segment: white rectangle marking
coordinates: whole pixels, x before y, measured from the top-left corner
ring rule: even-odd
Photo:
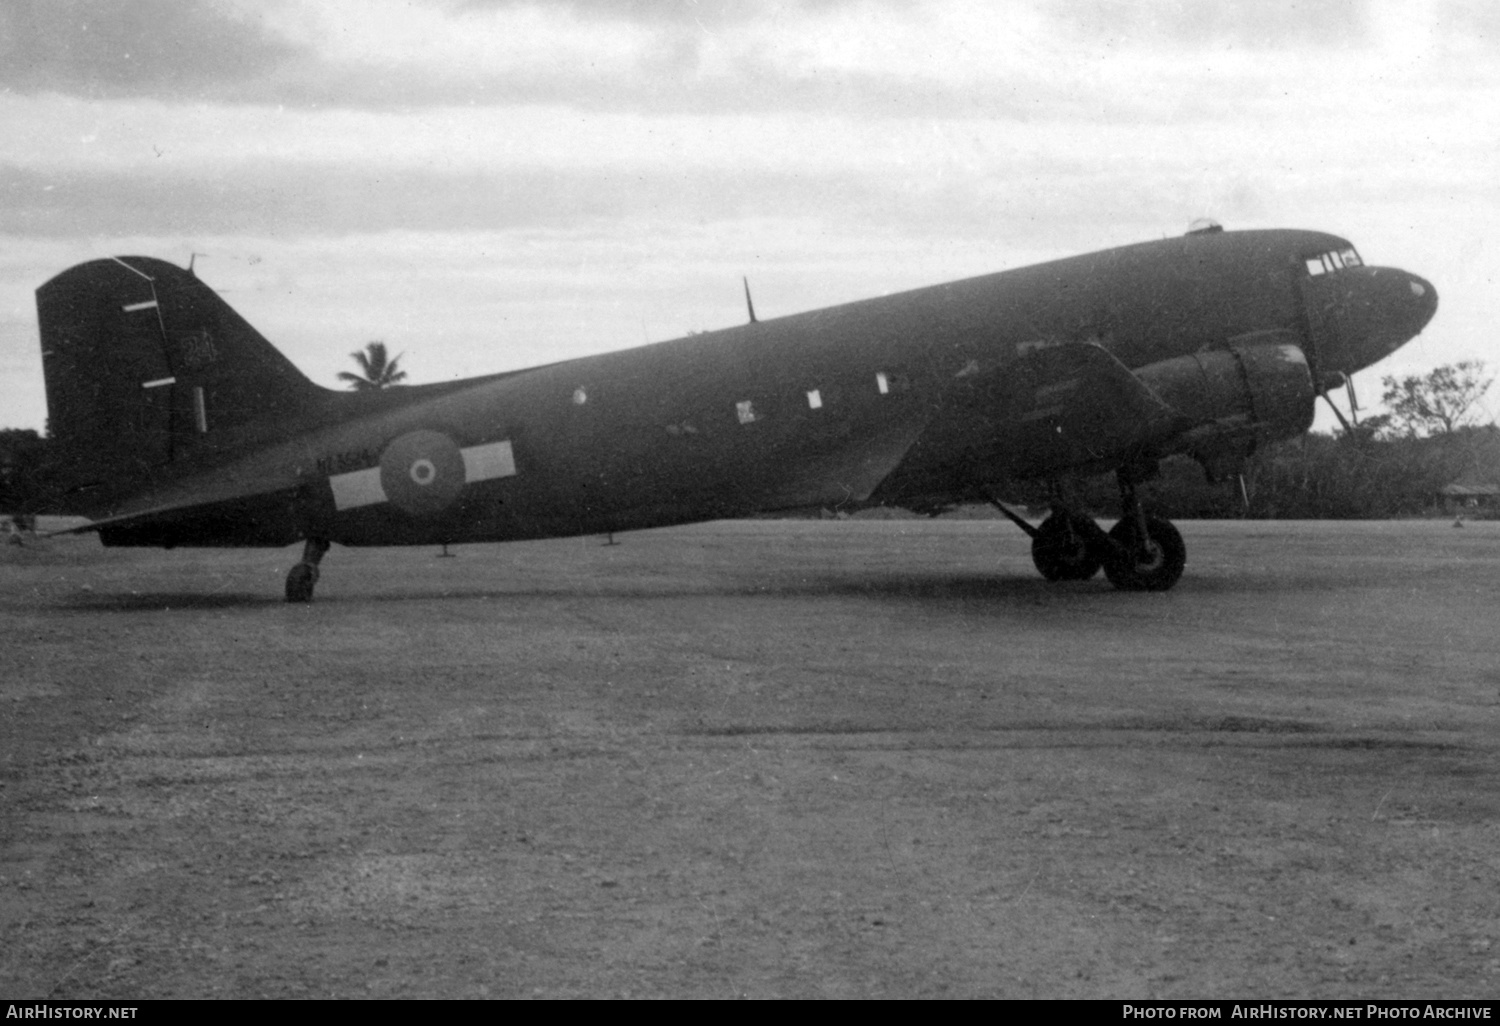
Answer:
[[[738,402],[736,405],[738,421],[742,424],[748,424],[754,422],[757,418],[753,405],[753,401],[747,400]]]
[[[332,489],[336,509],[340,511],[388,501],[380,479],[380,468],[375,467],[363,470],[330,476],[329,483]]]
[[[122,312],[135,312],[157,308],[159,303],[154,298],[153,300],[124,305],[122,308]]]
[[[461,449],[465,472],[465,480],[469,483],[512,476],[517,474],[512,446],[510,440],[503,440],[498,442]]]
[[[141,383],[143,389],[148,389],[172,385],[176,382],[176,377],[168,377]]]
[[[883,395],[889,393],[889,384],[887,376],[883,371],[876,374],[876,381],[879,393]]]
[[[815,389],[807,392],[807,398],[809,407],[815,410],[821,408],[823,404],[821,398],[820,391]]]

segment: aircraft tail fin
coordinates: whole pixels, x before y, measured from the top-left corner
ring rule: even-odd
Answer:
[[[163,472],[157,470],[215,449],[227,431],[251,421],[281,418],[329,393],[312,383],[225,302],[190,271],[151,257],[124,257],[90,261],[63,272],[37,289],[37,299],[51,438],[58,447],[64,490],[99,488],[99,494],[118,494],[126,484]]]

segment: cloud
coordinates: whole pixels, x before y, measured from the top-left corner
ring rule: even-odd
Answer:
[[[1058,24],[1081,39],[1110,46],[1184,50],[1231,47],[1260,51],[1295,49],[1355,48],[1372,42],[1372,19],[1368,0],[1220,0],[1216,3],[1185,3],[1180,0],[1054,0],[1045,7]]]
[[[509,3],[414,8],[381,0],[362,0],[357,9],[336,1],[311,20],[275,19],[278,29],[319,55],[320,66],[290,70],[265,86],[290,102],[380,107],[428,104],[556,103],[588,110],[683,112],[837,111],[867,116],[1001,109],[1018,114],[1064,98],[1055,65],[1044,58],[1051,41],[1041,19],[1020,9],[1001,18],[978,6],[864,2],[793,5],[751,5],[707,11],[695,5],[651,5],[651,14],[587,4],[540,5]]]
[[[559,0],[546,4],[533,0],[463,0],[450,6],[460,12],[488,12],[549,7],[565,9],[579,18],[599,21],[692,26],[718,26],[777,16],[786,16],[799,10],[846,6],[859,0],[816,0],[800,3],[783,0],[647,0]]]
[[[95,97],[135,96],[241,104],[384,109],[463,105],[562,104],[584,110],[671,113],[826,111],[862,117],[980,115],[1023,119],[1084,113],[1096,119],[1151,118],[1168,107],[1148,83],[1170,72],[1218,68],[1242,76],[1266,70],[1265,59],[1294,50],[1380,48],[1395,34],[1410,35],[1413,18],[1391,30],[1357,3],[1274,0],[1274,10],[1241,1],[1220,4],[1040,2],[1026,6],[867,0],[804,4],[411,2],[404,0],[286,0],[262,5],[235,0],[145,0],[127,5],[107,0],[26,0],[2,11],[8,42],[0,82],[25,91],[52,90]]]
[[[1447,28],[1445,36],[1455,44],[1455,49],[1476,49],[1482,52],[1500,49],[1500,9],[1490,0],[1443,0],[1437,12],[1438,20]]]
[[[1200,116],[1224,117],[1226,105],[1255,104],[1289,89],[1316,106],[1347,96],[1349,86],[1419,80],[1439,71],[1430,60],[1454,34],[1443,17],[1391,5],[1273,0],[1269,4],[1150,2],[1090,4],[1057,1],[998,7],[976,3],[874,2],[736,6],[733,14],[704,21],[697,5],[651,5],[651,13],[585,4],[541,5],[514,3],[413,7],[384,0],[362,0],[357,9],[335,0],[316,18],[272,21],[318,60],[285,67],[261,85],[261,97],[296,104],[379,108],[545,103],[585,110],[666,113],[826,113],[852,117],[1002,117],[1028,122],[1063,116],[1094,121],[1151,121]]]
[[[1148,231],[1183,220],[1182,195],[1169,181],[1140,186],[1120,172],[1079,164],[1041,169],[1019,165],[1010,176],[951,175],[935,178],[714,167],[677,171],[661,167],[626,171],[588,168],[498,169],[487,172],[250,163],[223,175],[93,169],[55,172],[0,166],[0,196],[9,230],[36,238],[121,237],[148,234],[184,235],[231,234],[341,237],[391,231],[454,232],[577,229],[602,224],[652,237],[682,225],[718,225],[747,218],[772,217],[798,220],[809,233],[835,225],[844,233],[899,234],[914,241],[924,238],[1026,240],[1043,224],[1050,235],[1073,235],[1085,245],[1108,217],[1118,231]],[[1130,226],[1109,211],[1128,191],[1140,219]]]
[[[603,220],[640,219],[668,222],[730,219],[758,209],[802,216],[849,213],[870,201],[869,186],[828,175],[809,177],[765,171],[624,172],[601,169],[430,171],[409,168],[373,169],[333,165],[291,166],[251,163],[224,175],[95,170],[54,173],[0,166],[0,190],[9,229],[37,237],[120,236],[148,233],[218,233],[343,235],[395,230],[458,231],[575,226]]]
[[[297,55],[295,48],[261,30],[255,20],[238,16],[233,10],[198,0],[10,0],[0,10],[0,84],[22,92],[53,91],[99,97],[134,96],[172,96],[183,100],[204,92],[221,93],[227,84],[255,82]]]

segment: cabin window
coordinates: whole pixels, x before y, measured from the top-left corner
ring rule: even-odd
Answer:
[[[910,377],[901,372],[891,372],[884,371],[876,373],[876,386],[881,395],[906,392],[912,387]]]
[[[809,408],[815,410],[819,409],[823,406],[823,401],[819,390],[815,389],[807,392],[806,394]]]
[[[744,424],[748,424],[757,420],[757,414],[754,408],[753,401],[745,400],[737,403],[736,406],[739,423]]]
[[[207,433],[208,429],[205,394],[202,386],[196,386],[193,391],[194,410],[196,426],[199,433]]]

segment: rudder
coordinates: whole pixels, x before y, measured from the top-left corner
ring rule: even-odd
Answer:
[[[261,335],[190,271],[150,257],[120,257],[87,262],[63,272],[36,290],[51,439],[59,446],[65,490],[97,489],[98,498],[231,444],[235,429],[250,422],[283,418],[328,393],[308,380]]]

